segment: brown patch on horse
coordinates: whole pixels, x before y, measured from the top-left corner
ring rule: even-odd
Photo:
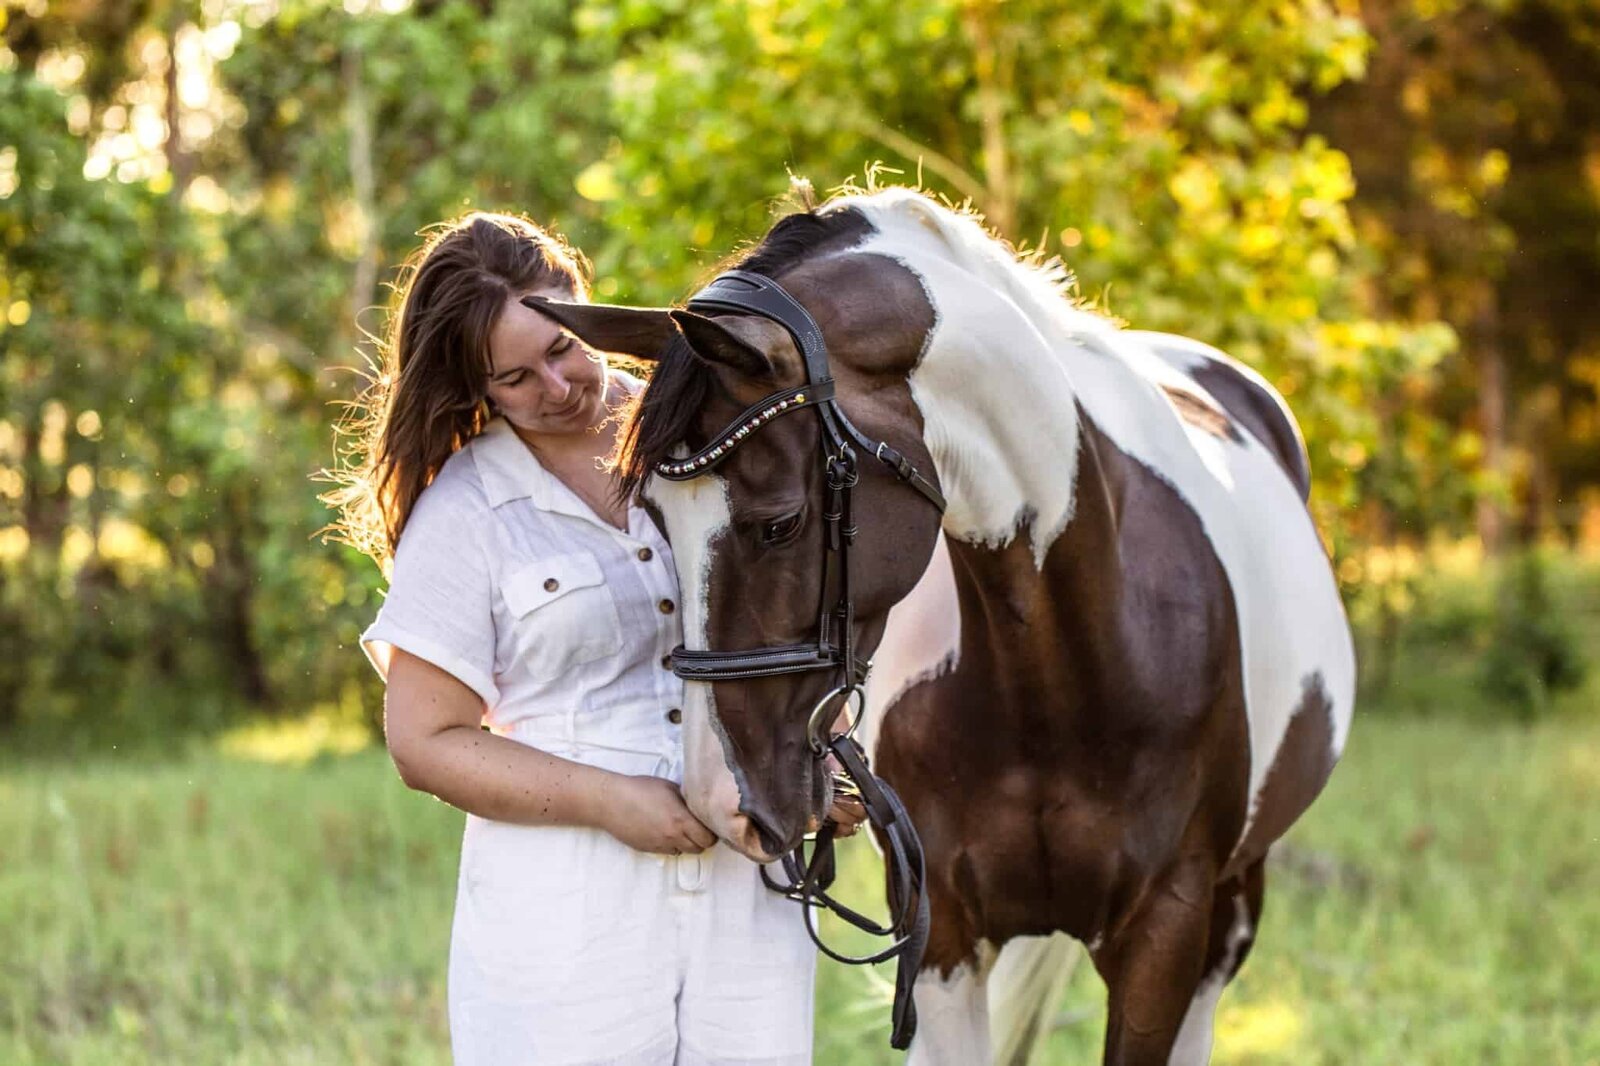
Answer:
[[[1332,707],[1320,671],[1303,679],[1303,693],[1262,787],[1254,818],[1228,867],[1231,874],[1262,858],[1273,841],[1278,839],[1310,805],[1326,784],[1336,761],[1333,745]]]
[[[1245,441],[1238,429],[1222,409],[1208,402],[1197,394],[1175,385],[1165,383],[1160,386],[1182,420],[1220,439],[1226,439],[1241,445]]]
[[[877,769],[903,796],[925,845],[934,922],[926,962],[943,973],[972,958],[976,943],[1063,929],[1084,942],[1114,936],[1142,911],[1144,902],[1176,860],[1219,872],[1244,826],[1248,777],[1248,745],[1236,614],[1226,574],[1195,513],[1160,476],[1117,448],[1080,409],[1084,435],[1075,515],[1036,569],[1026,525],[1002,548],[949,543],[963,620],[961,657],[954,671],[910,688],[883,718],[876,754]]]

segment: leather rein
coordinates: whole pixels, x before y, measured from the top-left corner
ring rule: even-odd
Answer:
[[[808,743],[816,760],[834,754],[843,770],[843,782],[836,774],[836,786],[859,797],[872,824],[884,839],[890,921],[882,925],[840,903],[828,893],[836,875],[834,822],[823,822],[808,854],[804,843],[781,859],[788,883],[777,882],[763,865],[761,875],[768,888],[802,904],[806,929],[818,948],[831,959],[849,964],[871,964],[898,957],[890,1044],[898,1050],[908,1047],[916,1028],[916,1012],[911,993],[928,939],[929,916],[922,845],[897,793],[870,770],[865,753],[853,736],[865,709],[864,684],[869,664],[855,655],[853,606],[849,582],[849,549],[857,533],[850,494],[859,480],[858,454],[869,454],[943,513],[947,503],[937,487],[895,449],[860,432],[838,406],[825,341],[813,317],[770,277],[729,269],[688,300],[689,310],[755,314],[786,328],[805,362],[806,384],[772,394],[750,407],[694,454],[657,463],[653,473],[670,481],[688,481],[709,472],[770,420],[801,410],[815,410],[822,428],[821,447],[826,476],[824,520],[826,553],[816,642],[728,652],[676,648],[671,655],[672,669],[682,679],[707,682],[748,679],[817,671],[839,671],[840,683],[816,704],[808,719]],[[824,944],[815,925],[815,909],[829,909],[847,923],[874,936],[891,938],[891,944],[876,953],[850,957]],[[845,733],[832,735],[832,721],[854,701]],[[826,598],[831,576],[839,592],[831,605]]]

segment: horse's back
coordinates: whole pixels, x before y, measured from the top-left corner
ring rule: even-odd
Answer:
[[[1237,421],[1273,453],[1303,500],[1309,499],[1310,485],[1309,461],[1302,435],[1284,399],[1258,372],[1211,346],[1182,336],[1155,332],[1129,330],[1124,335],[1136,339],[1207,392]]]

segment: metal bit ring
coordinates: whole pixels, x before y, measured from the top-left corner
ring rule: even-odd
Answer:
[[[829,730],[839,710],[848,708],[853,697],[856,701],[856,706],[849,714],[849,723],[843,735],[848,736],[853,734],[865,709],[865,693],[860,683],[838,687],[826,695],[814,706],[808,721],[808,741],[814,755],[820,758],[826,755],[832,736]],[[834,703],[841,696],[845,697],[842,707]],[[827,713],[833,707],[833,714]]]

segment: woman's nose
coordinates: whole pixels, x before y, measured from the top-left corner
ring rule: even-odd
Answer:
[[[547,394],[550,402],[555,406],[560,406],[565,403],[571,391],[571,383],[555,368],[547,365],[542,372],[544,390]]]

